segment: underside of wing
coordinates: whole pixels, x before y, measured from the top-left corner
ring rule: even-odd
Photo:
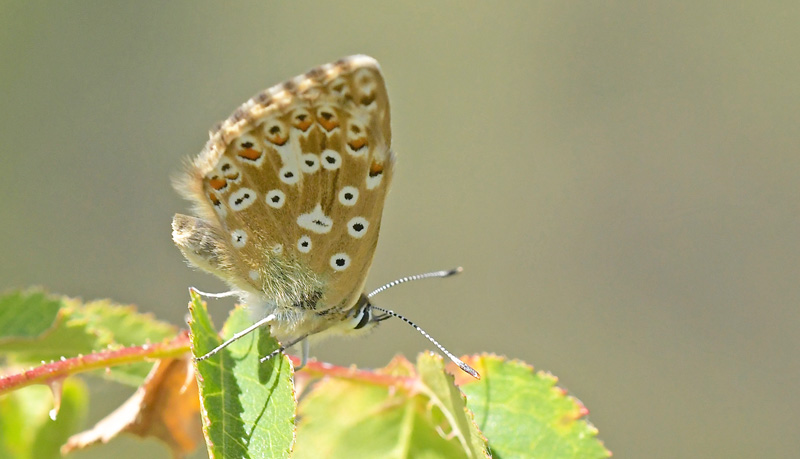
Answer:
[[[199,254],[200,266],[224,277],[238,288],[262,294],[282,308],[299,307],[321,312],[328,310],[344,310],[352,306],[360,294],[376,247],[384,200],[393,173],[389,105],[386,89],[377,62],[367,56],[353,56],[318,68],[258,94],[242,106],[213,132],[205,148],[178,182],[178,190],[194,203],[199,219],[217,239],[213,254]]]

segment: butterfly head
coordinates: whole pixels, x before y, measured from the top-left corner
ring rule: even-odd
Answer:
[[[319,333],[320,337],[331,335],[354,337],[363,335],[374,329],[375,326],[382,320],[380,315],[376,315],[372,305],[366,295],[362,293],[354,306],[330,318],[328,321],[326,330]]]

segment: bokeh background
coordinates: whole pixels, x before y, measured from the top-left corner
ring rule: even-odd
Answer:
[[[619,457],[792,457],[798,453],[800,307],[800,3],[794,2],[313,2],[3,2],[0,6],[0,221],[0,289],[40,284],[57,293],[131,303],[177,325],[185,320],[188,286],[222,292],[222,282],[188,268],[170,240],[171,215],[189,209],[170,187],[170,176],[206,142],[206,130],[259,90],[341,56],[365,52],[381,61],[392,102],[394,145],[399,162],[368,287],[408,274],[463,265],[463,276],[400,287],[380,297],[380,304],[407,314],[457,354],[487,351],[521,359],[558,376],[562,385],[586,404],[604,442]],[[342,365],[381,366],[399,352],[411,358],[431,345],[397,321],[360,340],[331,340],[313,350],[316,357]],[[169,457],[160,444],[124,438],[73,457]],[[92,423],[131,394],[129,387],[93,385]],[[220,322],[232,303],[221,299],[210,304]]]

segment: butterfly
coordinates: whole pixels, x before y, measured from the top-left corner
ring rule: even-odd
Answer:
[[[233,290],[223,295],[237,295],[259,320],[200,359],[209,357],[226,345],[265,324],[282,347],[261,361],[297,343],[303,342],[303,365],[308,357],[308,339],[332,335],[358,335],[390,317],[399,317],[421,331],[462,368],[477,377],[477,373],[454,356],[407,319],[393,312],[373,305],[363,289],[377,244],[385,198],[395,170],[395,156],[391,148],[389,99],[379,64],[369,56],[356,55],[316,68],[255,95],[210,133],[208,143],[175,182],[177,190],[193,204],[193,215],[175,214],[172,224],[173,240],[190,264],[221,277]],[[428,277],[445,277],[457,271],[453,270],[403,278],[392,284]]]

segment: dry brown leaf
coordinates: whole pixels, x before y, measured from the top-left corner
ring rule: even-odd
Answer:
[[[184,357],[177,359],[161,359],[156,363],[143,384],[128,400],[89,430],[73,435],[61,449],[62,454],[98,443],[106,443],[124,431],[144,437],[152,436],[164,441],[171,450],[174,457],[181,457],[195,450],[198,444],[203,441],[198,392],[191,356],[187,353]]]

